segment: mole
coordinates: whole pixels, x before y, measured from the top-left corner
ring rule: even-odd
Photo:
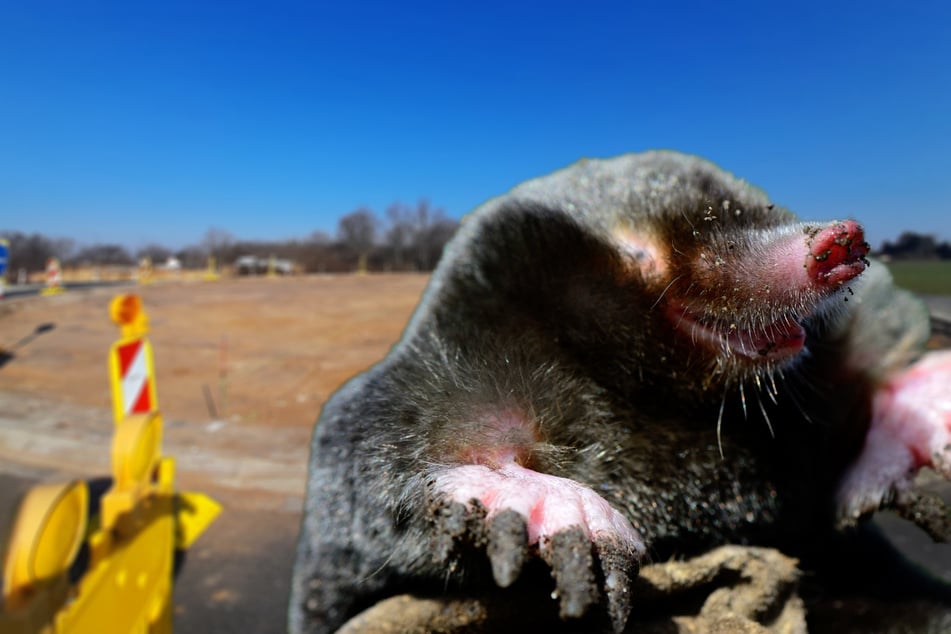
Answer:
[[[498,591],[524,583],[543,584],[566,623],[601,613],[609,630],[622,631],[631,609],[630,588],[642,564],[706,550],[725,543],[772,545],[790,553],[906,498],[916,471],[928,466],[951,478],[951,352],[923,352],[929,329],[927,309],[909,293],[894,287],[885,267],[870,260],[863,228],[855,219],[803,223],[764,192],[701,158],[670,151],[650,151],[601,160],[586,159],[546,176],[530,180],[471,211],[448,246],[400,340],[379,363],[345,383],[324,405],[313,435],[305,505],[293,575],[289,614],[290,632],[331,632],[363,609],[393,594]]]

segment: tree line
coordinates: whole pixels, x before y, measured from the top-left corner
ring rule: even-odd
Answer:
[[[294,262],[298,270],[306,272],[348,272],[363,268],[370,271],[431,271],[438,262],[444,246],[458,228],[458,222],[423,198],[414,206],[394,202],[385,211],[382,219],[369,207],[359,208],[339,218],[335,237],[318,230],[303,238],[272,241],[238,239],[226,229],[210,227],[199,243],[175,250],[159,244],[147,244],[132,251],[122,244],[106,243],[78,247],[73,239],[53,238],[38,233],[26,234],[16,231],[0,231],[0,237],[10,242],[7,276],[13,280],[20,269],[32,272],[43,270],[49,258],[56,257],[66,266],[134,266],[145,257],[158,266],[173,257],[185,268],[204,268],[211,256],[221,265],[231,264],[241,256],[276,257]]]
[[[911,232],[903,232],[895,242],[885,241],[877,255],[886,255],[893,259],[921,260],[934,259],[951,259],[951,241],[938,242],[933,235],[924,235]]]

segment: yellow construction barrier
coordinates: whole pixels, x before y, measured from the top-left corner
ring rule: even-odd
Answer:
[[[61,264],[57,258],[49,258],[47,262],[45,286],[40,292],[43,295],[55,295],[63,293],[66,289],[63,285]]]
[[[213,256],[209,256],[207,262],[207,267],[205,272],[203,276],[204,280],[209,281],[214,281],[218,280],[220,276],[218,272],[217,267],[216,258]]]
[[[152,262],[150,257],[142,257],[139,262],[137,274],[137,280],[140,285],[146,285],[154,282],[154,271]]]
[[[116,298],[109,311],[122,330],[122,337],[111,347],[110,362],[113,397],[123,401],[115,407],[117,417],[111,452],[111,486],[96,504],[85,481],[33,487],[20,504],[4,561],[0,629],[3,634],[166,634],[172,631],[172,581],[176,553],[186,550],[218,515],[221,506],[201,493],[176,493],[174,486],[174,458],[161,455],[162,419],[157,407],[150,347],[148,360],[135,367],[135,360],[116,358],[133,343],[147,344],[147,319],[137,296],[127,295]],[[145,375],[128,379],[133,367],[145,368]],[[138,400],[124,396],[130,387],[139,387]]]

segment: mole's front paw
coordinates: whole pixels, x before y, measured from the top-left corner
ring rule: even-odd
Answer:
[[[496,583],[503,588],[511,585],[518,577],[527,558],[538,554],[551,568],[562,618],[581,617],[603,597],[607,598],[609,614],[616,630],[622,629],[630,610],[630,585],[645,550],[643,542],[628,520],[592,490],[574,481],[540,473],[510,463],[496,469],[480,465],[469,465],[451,468],[436,474],[433,485],[442,503],[437,513],[441,540],[436,557],[446,558],[457,543],[465,541],[486,549]]]
[[[931,467],[951,480],[951,350],[931,353],[889,379],[877,392],[873,404],[873,416],[862,453],[846,474],[839,491],[839,515],[847,522],[867,512],[876,510],[884,502],[891,502],[896,495],[900,503],[911,485],[913,477],[921,467]]]

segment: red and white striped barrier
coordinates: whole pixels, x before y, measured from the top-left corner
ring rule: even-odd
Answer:
[[[117,346],[115,350],[119,369],[119,378],[122,401],[123,415],[127,415],[147,413],[155,409],[152,395],[149,357],[151,352],[148,342],[143,339],[139,339]]]
[[[63,292],[65,289],[62,285],[62,272],[59,260],[56,257],[48,259],[46,270],[45,288],[40,292],[45,295],[51,295]]]
[[[146,336],[148,331],[147,320],[138,297],[132,294],[116,297],[110,308],[113,320],[122,327],[123,337],[111,345],[110,353],[110,382],[112,387],[114,415],[117,426],[130,416],[158,412],[154,364],[151,344]]]

